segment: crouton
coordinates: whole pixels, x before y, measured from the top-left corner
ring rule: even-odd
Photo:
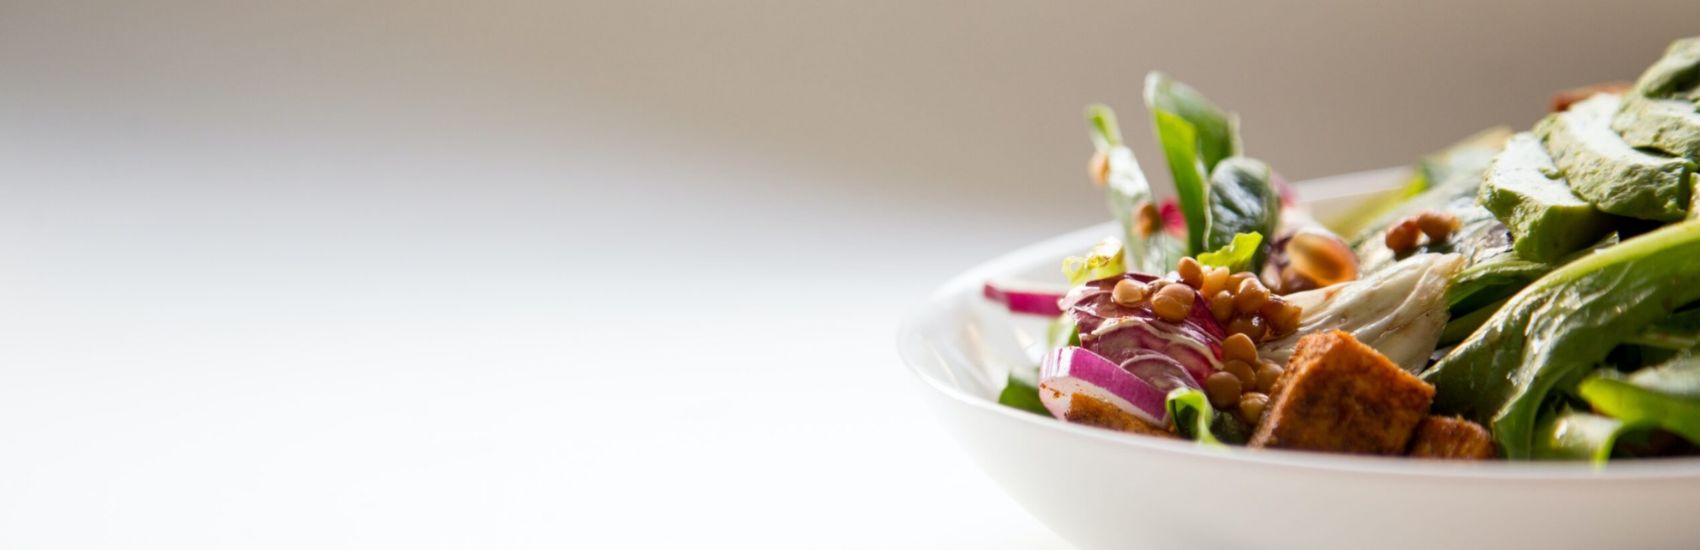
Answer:
[[[1412,437],[1409,454],[1413,458],[1452,459],[1477,460],[1498,458],[1496,446],[1489,432],[1480,425],[1460,417],[1428,416],[1418,425]]]
[[[1138,434],[1165,437],[1176,437],[1164,428],[1155,426],[1104,401],[1077,392],[1070,399],[1068,412],[1064,415],[1064,419],[1069,422]]]
[[[1382,355],[1341,330],[1309,335],[1301,339],[1276,385],[1275,392],[1248,446],[1360,454],[1403,455],[1415,428],[1429,412],[1435,388],[1398,367]]]

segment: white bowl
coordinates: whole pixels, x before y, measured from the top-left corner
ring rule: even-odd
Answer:
[[[1700,549],[1700,459],[1674,459],[1616,462],[1601,470],[1574,463],[1458,463],[1291,452],[1204,448],[1185,442],[1138,436],[1071,424],[999,405],[994,401],[1011,366],[1032,364],[1038,356],[1044,321],[1014,317],[979,297],[986,280],[1062,281],[1058,265],[1064,256],[1078,253],[1115,230],[1107,223],[1058,237],[994,259],[952,280],[907,318],[899,338],[900,351],[945,427],[987,473],[1030,512],[1063,537],[1085,549],[1442,549]],[[1338,177],[1299,187],[1304,194],[1346,189],[1330,198],[1337,207],[1362,190],[1386,189],[1397,173],[1386,170]]]

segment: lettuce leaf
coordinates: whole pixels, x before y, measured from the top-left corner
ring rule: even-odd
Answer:
[[[1693,443],[1700,444],[1700,355],[1684,354],[1658,366],[1646,368],[1626,376],[1607,368],[1583,381],[1578,387],[1578,392],[1596,411],[1629,425],[1644,425],[1655,426],[1683,437]]]
[[[1108,163],[1108,171],[1105,183],[1106,199],[1110,210],[1122,229],[1128,267],[1138,272],[1157,273],[1168,271],[1179,258],[1171,252],[1174,244],[1170,236],[1160,231],[1147,236],[1139,235],[1135,229],[1137,212],[1146,204],[1155,204],[1153,192],[1132,151],[1125,145],[1113,110],[1103,105],[1091,105],[1086,110],[1090,138],[1097,152],[1104,155]]]
[[[1281,205],[1280,195],[1271,182],[1272,171],[1265,163],[1251,158],[1236,156],[1225,159],[1217,164],[1211,175],[1209,191],[1206,198],[1209,208],[1205,240],[1206,249],[1218,249],[1232,245],[1238,235],[1249,233],[1273,236],[1279,224]],[[1253,255],[1237,271],[1260,272],[1267,253],[1267,247],[1255,249]]]
[[[1064,259],[1062,269],[1071,285],[1078,285],[1082,283],[1126,273],[1123,244],[1116,238],[1107,238],[1089,250],[1086,257],[1071,256]]]
[[[1256,232],[1236,234],[1230,243],[1217,250],[1199,254],[1196,259],[1202,265],[1214,267],[1227,267],[1230,272],[1259,271],[1254,264],[1254,259],[1261,247],[1262,235]]]
[[[1229,415],[1217,414],[1204,393],[1200,390],[1188,387],[1181,387],[1173,390],[1167,395],[1165,405],[1169,417],[1175,425],[1177,434],[1183,438],[1193,440],[1205,445],[1221,447],[1225,444],[1243,444],[1247,438],[1244,428],[1238,420]]]

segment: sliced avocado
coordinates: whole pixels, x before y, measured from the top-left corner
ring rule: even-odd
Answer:
[[[1685,100],[1663,99],[1653,99],[1631,94],[1624,98],[1622,107],[1613,120],[1612,128],[1619,133],[1624,141],[1633,147],[1658,150],[1671,155],[1700,160],[1700,111],[1694,103]]]
[[[1690,190],[1690,174],[1694,172],[1695,164],[1688,160],[1649,153],[1634,149],[1611,129],[1611,119],[1621,106],[1619,97],[1608,94],[1599,94],[1575,104],[1567,111],[1550,115],[1536,126],[1535,131],[1541,136],[1550,155],[1575,194],[1607,213],[1649,220],[1670,221],[1681,219],[1688,210]]]
[[[1506,226],[1513,236],[1513,249],[1521,258],[1539,262],[1550,262],[1599,240],[1612,229],[1611,217],[1575,195],[1565,180],[1555,175],[1559,172],[1536,136],[1527,132],[1514,135],[1491,164],[1477,200]]]
[[[1669,46],[1661,59],[1647,69],[1638,80],[1633,89],[1633,93],[1651,98],[1663,98],[1680,97],[1686,92],[1689,98],[1700,97],[1700,77],[1700,37],[1691,37],[1675,41]]]

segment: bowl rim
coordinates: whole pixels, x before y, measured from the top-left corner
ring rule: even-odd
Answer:
[[[1023,423],[1139,452],[1167,454],[1176,457],[1299,470],[1454,479],[1546,480],[1590,482],[1700,478],[1700,458],[1674,458],[1615,461],[1602,466],[1572,462],[1506,461],[1467,462],[1290,451],[1254,450],[1242,447],[1210,448],[1187,442],[1150,437],[1073,424],[1004,406],[930,375],[919,366],[925,361],[953,362],[966,359],[927,352],[933,348],[922,329],[937,322],[932,318],[955,302],[977,299],[982,283],[1055,249],[1079,248],[1115,231],[1110,221],[1045,239],[992,258],[950,279],[905,314],[896,335],[898,351],[906,368],[921,384],[979,412],[994,415],[1006,421]]]

